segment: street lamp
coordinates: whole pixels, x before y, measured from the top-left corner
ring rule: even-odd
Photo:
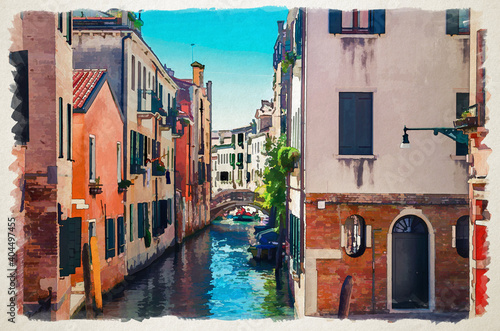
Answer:
[[[420,130],[433,131],[435,136],[440,133],[459,143],[468,143],[468,137],[463,132],[458,130],[454,128],[446,128],[442,127],[432,128],[408,128],[404,125],[404,132],[400,148],[410,148],[410,144],[408,135],[407,131],[414,130]]]

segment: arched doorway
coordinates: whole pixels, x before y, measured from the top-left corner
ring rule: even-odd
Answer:
[[[397,220],[392,228],[392,309],[429,309],[429,230],[426,223],[419,217],[410,214],[403,216]]]

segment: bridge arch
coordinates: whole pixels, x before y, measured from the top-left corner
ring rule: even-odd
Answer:
[[[262,211],[267,214],[269,214],[269,210],[263,208],[257,201],[258,194],[250,190],[244,189],[240,189],[238,190],[224,190],[213,196],[211,201],[210,216],[210,221],[214,220],[218,216],[228,210],[243,206],[251,206],[257,209]]]

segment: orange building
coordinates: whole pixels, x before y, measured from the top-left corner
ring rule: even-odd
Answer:
[[[122,180],[123,117],[107,79],[106,70],[74,70],[73,79],[74,94],[73,99],[74,112],[73,117],[73,175],[72,216],[82,218],[81,235],[81,248],[86,243],[90,243],[90,238],[94,235],[97,239],[101,271],[102,292],[106,292],[123,280],[126,273],[125,260],[124,189],[119,189],[118,183]],[[72,278],[72,286],[83,281],[83,267],[78,267]]]

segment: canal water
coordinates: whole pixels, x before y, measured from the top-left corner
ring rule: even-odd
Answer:
[[[273,264],[266,261],[256,262],[247,250],[253,234],[253,223],[235,222],[229,225],[223,221],[214,221],[210,226],[186,240],[179,251],[166,253],[149,267],[128,279],[122,289],[104,297],[103,313],[96,318],[103,319],[134,319],[141,320],[145,318],[172,315],[184,318],[216,319],[227,320],[272,318],[274,320],[293,319],[293,305],[284,280],[280,280],[281,286],[277,289]],[[75,318],[86,318],[84,308]]]

